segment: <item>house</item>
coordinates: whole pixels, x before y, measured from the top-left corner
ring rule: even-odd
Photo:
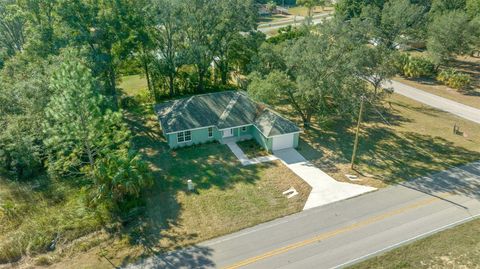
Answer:
[[[241,140],[254,139],[268,151],[297,147],[298,143],[300,130],[297,125],[281,116],[269,108],[250,99],[246,94],[239,91],[225,91],[221,92],[204,94],[157,104],[155,108],[163,133],[170,148],[174,148],[215,141],[222,143]]]

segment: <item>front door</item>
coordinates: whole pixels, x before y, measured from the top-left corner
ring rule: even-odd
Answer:
[[[233,128],[229,128],[231,129],[227,129],[223,130],[223,138],[230,137],[234,136],[233,135]]]

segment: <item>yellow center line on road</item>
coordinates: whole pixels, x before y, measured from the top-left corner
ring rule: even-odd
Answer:
[[[320,234],[314,237],[295,243],[279,248],[273,250],[257,256],[247,259],[223,268],[227,269],[234,269],[242,267],[259,261],[274,256],[302,247],[315,243],[319,241],[328,239],[338,235],[344,233],[367,226],[380,221],[409,211],[420,207],[425,206],[446,197],[451,196],[451,194],[444,194],[436,197],[425,199],[413,204],[382,214],[373,217],[348,226],[343,227],[335,230]]]

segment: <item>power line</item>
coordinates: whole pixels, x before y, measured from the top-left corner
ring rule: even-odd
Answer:
[[[376,107],[373,103],[372,101],[365,97],[365,98],[372,106],[376,113],[380,115],[381,119],[390,127],[393,128],[394,126],[388,122],[384,116]],[[434,156],[429,152],[413,143],[411,143],[412,146],[425,154],[429,156],[433,159],[438,159]],[[451,169],[452,168],[457,168],[454,166],[452,166],[445,163],[447,167],[447,168]],[[406,140],[410,140],[409,139],[399,133],[398,134],[398,135]],[[396,156],[398,156],[397,154]]]

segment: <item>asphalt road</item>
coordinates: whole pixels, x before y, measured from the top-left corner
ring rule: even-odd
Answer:
[[[305,211],[206,242],[187,249],[149,258],[138,264],[128,266],[132,269],[147,268],[322,268],[341,268],[419,238],[475,218],[480,215],[480,161],[461,168],[457,168],[403,184],[394,186],[358,197]]]
[[[402,95],[433,107],[453,114],[471,121],[478,123],[480,123],[480,110],[436,95],[428,93],[419,89],[415,88],[399,82],[393,80],[383,85],[387,87],[393,88],[395,92]]]

